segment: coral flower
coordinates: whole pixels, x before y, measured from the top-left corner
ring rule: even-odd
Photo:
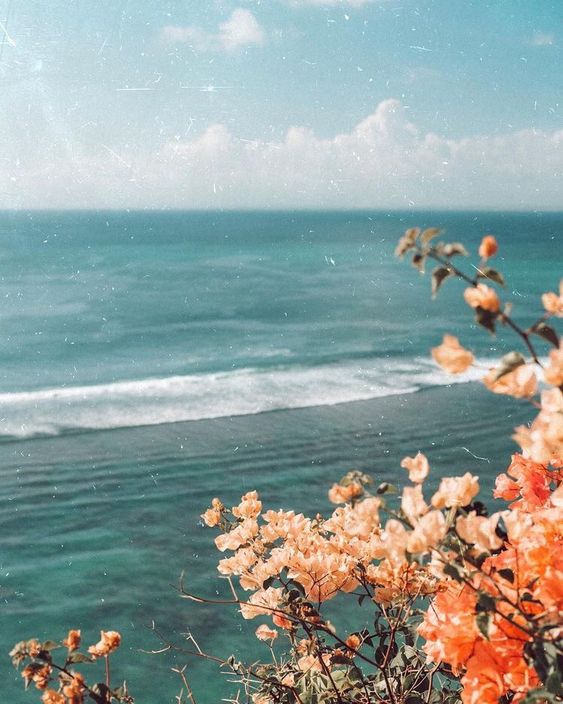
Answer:
[[[108,632],[101,631],[101,637],[98,643],[88,648],[88,652],[95,657],[100,657],[108,655],[119,647],[121,642],[121,635],[115,631],[106,631]]]
[[[66,704],[66,701],[65,697],[54,690],[50,689],[47,689],[42,696],[42,700],[43,704]]]
[[[63,642],[63,645],[68,648],[69,652],[73,652],[79,648],[81,639],[81,630],[69,630],[67,637]]]
[[[542,303],[546,312],[547,312],[558,317],[563,317],[563,279],[561,279],[559,287],[559,295],[553,292],[549,292],[542,295]]]
[[[496,293],[493,289],[480,282],[477,286],[467,288],[464,293],[464,298],[466,302],[470,307],[475,308],[479,307],[484,310],[494,313],[498,312],[500,308],[500,302]]]
[[[518,398],[528,398],[534,395],[537,390],[537,380],[534,366],[530,364],[522,364],[511,371],[496,379],[497,370],[493,369],[483,378],[483,382],[488,389],[495,393],[509,395]]]
[[[251,491],[242,496],[241,502],[237,507],[233,507],[232,510],[233,515],[239,518],[256,518],[260,513],[262,509],[262,504],[258,497],[258,493],[255,491]]]
[[[27,682],[33,681],[37,689],[44,690],[47,688],[52,673],[52,669],[48,664],[38,669],[28,665],[22,672],[21,675]]]
[[[544,375],[545,381],[554,386],[558,387],[563,385],[563,342],[561,342],[559,349],[553,350],[549,353],[550,365],[544,369]]]
[[[498,243],[493,235],[485,235],[482,240],[478,250],[479,256],[483,259],[487,259],[493,256],[497,253],[498,249]]]
[[[461,477],[448,477],[442,479],[438,490],[432,498],[431,502],[434,507],[439,508],[445,508],[461,507],[469,505],[474,497],[478,494],[479,488],[478,477],[474,476],[468,472]]]
[[[255,634],[258,639],[262,641],[266,641],[268,640],[273,641],[278,635],[278,630],[269,628],[267,625],[263,624],[256,629]]]
[[[457,374],[464,372],[474,362],[474,357],[472,353],[464,348],[459,342],[458,338],[452,335],[444,335],[442,344],[432,349],[432,356],[437,363],[444,369],[450,373]]]
[[[429,464],[425,455],[420,452],[418,452],[414,458],[406,457],[401,461],[401,467],[408,470],[409,476],[409,480],[414,483],[423,483],[429,472]]]
[[[349,502],[351,499],[359,497],[363,492],[362,485],[356,482],[352,482],[345,486],[334,483],[328,493],[328,498],[333,504],[345,503]]]

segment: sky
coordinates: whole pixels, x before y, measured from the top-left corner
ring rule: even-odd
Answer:
[[[0,209],[150,208],[225,209],[339,208],[457,208],[563,210],[563,1],[555,0],[97,0],[0,0]]]

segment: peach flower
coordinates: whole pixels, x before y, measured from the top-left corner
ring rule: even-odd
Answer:
[[[504,394],[512,396],[516,398],[528,398],[534,395],[537,390],[537,379],[534,365],[530,364],[522,364],[509,372],[496,379],[497,369],[491,369],[487,375],[483,378],[484,385],[491,391],[498,394]]]
[[[447,334],[445,334],[441,345],[436,347],[431,350],[432,356],[437,363],[444,369],[450,373],[457,374],[464,372],[474,361],[474,357],[472,353],[461,346],[457,337]]]
[[[549,366],[544,369],[544,375],[545,381],[554,386],[558,387],[563,385],[563,341],[562,341],[559,348],[551,351],[549,355],[550,361]]]
[[[60,694],[54,690],[48,689],[42,694],[42,700],[43,704],[66,704],[66,700],[62,693]]]
[[[408,470],[409,476],[409,480],[414,483],[423,483],[429,472],[429,464],[425,455],[420,452],[418,452],[414,458],[406,457],[401,461],[401,467]]]
[[[278,635],[278,630],[269,628],[266,624],[262,624],[256,629],[255,634],[258,639],[262,641],[266,641],[268,640],[273,641]]]
[[[115,631],[101,631],[101,637],[98,643],[88,648],[88,652],[95,657],[100,657],[108,655],[119,647],[121,642],[121,635]]]
[[[497,253],[498,249],[498,243],[493,235],[485,235],[482,240],[478,250],[479,256],[483,259],[487,259],[493,256]]]
[[[500,307],[500,302],[496,293],[493,289],[480,282],[477,286],[467,288],[464,293],[464,298],[467,304],[473,308],[480,308],[495,313],[499,311]]]
[[[467,472],[461,477],[448,477],[441,480],[438,491],[434,495],[431,500],[432,505],[437,508],[445,508],[461,507],[469,505],[474,497],[479,493],[479,486],[478,477],[474,476]]]
[[[26,681],[26,683],[33,681],[37,689],[43,690],[47,688],[52,673],[52,669],[48,664],[38,669],[29,665],[23,669],[21,675]]]
[[[236,550],[248,542],[258,534],[258,525],[255,519],[248,518],[227,533],[221,534],[215,538],[216,548],[222,552],[226,550]]]
[[[84,694],[86,690],[85,681],[83,675],[77,672],[73,672],[70,677],[65,675],[66,679],[63,688],[63,693],[67,699],[67,704],[83,704],[84,698]]]
[[[208,527],[215,527],[220,523],[223,507],[222,502],[217,498],[212,499],[212,506],[200,516]]]
[[[258,493],[255,491],[251,491],[242,496],[241,502],[237,507],[233,507],[232,510],[233,515],[239,518],[256,518],[260,513],[262,509],[262,504],[258,497]]]
[[[558,317],[563,317],[563,278],[559,285],[559,295],[553,292],[549,292],[542,295],[542,304],[547,312]]]
[[[474,545],[476,550],[480,553],[486,552],[490,552],[499,548],[502,544],[502,540],[496,535],[495,530],[501,514],[496,514],[490,517],[478,516],[475,511],[471,511],[467,516],[458,516],[456,523],[456,530],[458,534],[466,543]]]
[[[335,483],[328,492],[328,497],[331,502],[335,504],[346,503],[360,496],[363,492],[362,486],[357,482],[352,482],[345,486]]]
[[[401,508],[403,512],[412,523],[415,523],[419,518],[421,516],[428,511],[428,507],[424,500],[422,492],[422,486],[418,484],[413,487],[406,487],[403,489],[401,501]]]
[[[63,642],[63,645],[68,648],[69,652],[73,652],[79,648],[81,639],[81,630],[69,630],[67,637]]]

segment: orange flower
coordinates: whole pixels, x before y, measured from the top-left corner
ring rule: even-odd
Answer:
[[[401,508],[403,512],[413,524],[419,519],[419,517],[428,511],[428,507],[424,500],[421,485],[419,484],[413,487],[405,487],[403,490],[401,500]]]
[[[66,704],[65,697],[57,692],[51,689],[47,689],[42,696],[42,700],[43,704]]]
[[[106,631],[108,632],[101,631],[101,638],[98,643],[88,648],[88,652],[92,654],[95,657],[100,657],[108,655],[119,647],[121,642],[121,635],[115,631]]]
[[[478,250],[479,256],[483,259],[487,259],[493,256],[497,253],[498,249],[498,243],[493,235],[485,235],[482,240]]]
[[[418,452],[414,458],[406,457],[401,461],[401,467],[407,469],[409,474],[409,480],[414,483],[423,483],[429,472],[429,464],[425,455],[420,452]]]
[[[563,279],[561,279],[559,287],[559,295],[553,292],[549,292],[542,295],[542,304],[547,312],[558,317],[563,317]]]
[[[447,334],[443,338],[443,344],[432,349],[432,356],[437,363],[448,372],[454,374],[458,374],[463,372],[474,362],[474,357],[472,353],[461,346],[457,337]]]
[[[510,465],[507,470],[507,474],[502,474],[497,477],[494,494],[494,498],[502,498],[506,500],[513,500],[520,494],[521,500],[511,504],[510,508],[521,506],[528,511],[532,511],[544,505],[551,495],[550,484],[552,480],[552,475],[544,465],[525,458],[519,454],[514,454]]]
[[[357,651],[361,645],[361,641],[360,637],[356,634],[351,634],[345,641],[346,646],[352,651]],[[353,656],[356,653],[352,653]]]
[[[81,630],[69,630],[67,637],[63,642],[63,645],[67,647],[70,652],[77,650],[79,648],[81,639]]]
[[[218,498],[214,498],[212,501],[212,506],[204,512],[201,516],[202,519],[207,526],[212,527],[216,526],[220,523],[223,506]]]
[[[545,381],[554,386],[558,387],[563,385],[563,341],[561,341],[559,349],[550,351],[550,365],[544,369],[544,375]]]
[[[467,288],[464,293],[464,298],[467,304],[474,308],[480,307],[479,308],[495,313],[499,311],[500,307],[500,302],[496,293],[493,289],[480,282],[477,286]]]
[[[349,502],[351,499],[359,497],[363,492],[362,485],[356,482],[352,482],[345,486],[334,483],[328,493],[328,497],[331,502],[336,504]]]
[[[67,698],[67,704],[83,704],[84,698],[84,694],[86,690],[84,677],[81,673],[73,672],[69,676],[65,674],[63,693]]]
[[[278,631],[270,628],[267,625],[263,624],[256,629],[255,634],[258,639],[262,641],[266,641],[268,640],[273,641],[278,635]]]
[[[479,489],[478,477],[474,476],[467,472],[461,477],[448,477],[442,479],[438,490],[434,495],[431,500],[432,505],[437,508],[447,508],[467,506],[478,493]]]
[[[38,669],[36,666],[29,665],[22,670],[21,676],[28,682],[33,681],[37,689],[43,690],[47,688],[52,673],[52,669],[48,664]]]
[[[496,379],[497,369],[491,369],[487,375],[483,378],[483,382],[488,389],[494,393],[510,395],[516,398],[528,398],[534,395],[537,390],[537,380],[534,365],[530,364],[523,364]]]

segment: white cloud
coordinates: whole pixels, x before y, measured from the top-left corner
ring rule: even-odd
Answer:
[[[530,44],[534,46],[550,46],[555,44],[555,35],[552,33],[548,33],[538,32],[533,35],[529,41]]]
[[[262,45],[265,40],[265,34],[253,13],[243,8],[239,8],[234,10],[228,19],[219,25],[217,32],[209,32],[199,27],[193,26],[180,26],[170,25],[163,28],[160,33],[161,39],[168,43],[183,43],[191,45],[195,51],[204,52],[224,51],[231,52],[247,47]]]
[[[63,150],[45,134],[45,144],[31,144],[27,159],[22,158],[22,148],[13,151],[13,158],[0,162],[0,207],[63,207],[291,208],[295,207],[336,208],[467,207],[484,208],[560,208],[561,183],[563,179],[563,130],[548,133],[529,129],[498,136],[472,136],[455,140],[419,129],[407,117],[406,110],[398,100],[387,99],[349,131],[323,140],[307,127],[291,127],[282,141],[240,140],[223,124],[211,125],[193,140],[164,143],[142,153],[114,145],[94,151],[78,144]]]

